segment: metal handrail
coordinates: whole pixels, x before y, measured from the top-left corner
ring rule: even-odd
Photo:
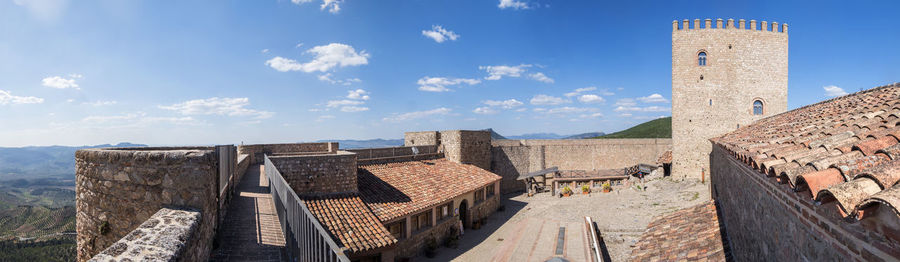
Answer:
[[[344,252],[345,248],[338,245],[332,238],[286,181],[266,154],[265,159],[265,174],[269,181],[270,190],[286,242],[286,251],[290,261],[325,261],[346,262],[350,261]]]

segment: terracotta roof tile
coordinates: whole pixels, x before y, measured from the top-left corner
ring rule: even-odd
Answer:
[[[361,198],[381,221],[386,222],[450,200],[454,197],[498,181],[502,178],[497,175],[473,165],[455,163],[442,158],[434,160],[410,161],[360,166],[357,172]]]
[[[363,202],[358,195],[349,195],[347,196],[332,196],[324,198],[304,200],[305,204],[316,217],[322,225],[328,229],[331,233],[340,243],[354,252],[363,251],[382,247],[396,243],[397,241]]]
[[[786,183],[796,191],[809,191],[809,198],[824,203],[834,203],[843,216],[851,216],[865,222],[861,212],[863,208],[884,207],[893,211],[895,221],[886,221],[892,224],[900,224],[900,189],[896,186],[900,180],[900,97],[900,83],[868,90],[832,99],[759,120],[735,131],[710,140],[728,150],[737,158],[763,173]]]
[[[631,261],[726,261],[726,250],[723,242],[715,205],[711,202],[679,210],[669,214],[655,217],[641,237],[632,251],[630,262]]]
[[[669,150],[665,152],[658,158],[657,164],[671,164],[672,162],[672,152],[673,151]]]

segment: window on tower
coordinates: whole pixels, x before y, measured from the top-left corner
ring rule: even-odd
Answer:
[[[707,54],[704,52],[700,52],[698,55],[698,65],[701,66],[705,66],[707,61]]]
[[[763,115],[764,110],[762,101],[758,100],[755,100],[753,103],[753,114],[756,115]]]

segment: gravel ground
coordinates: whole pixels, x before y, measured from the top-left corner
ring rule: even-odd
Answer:
[[[598,225],[612,261],[626,261],[630,256],[631,250],[653,217],[702,203],[710,199],[708,184],[703,184],[698,181],[674,181],[669,178],[648,178],[645,184],[647,189],[643,192],[635,187],[615,186],[612,193],[593,193],[589,195],[576,194],[570,197],[561,198],[552,196],[548,193],[542,193],[530,198],[525,195],[507,195],[501,204],[505,206],[505,210],[492,215],[485,227],[479,230],[468,230],[460,240],[460,247],[456,249],[440,248],[438,256],[432,259],[421,257],[415,261],[543,261],[554,254],[550,251],[556,238],[555,228],[564,226],[573,231],[567,237],[567,258],[584,258],[584,241],[573,238],[583,233],[583,216],[590,216]],[[544,230],[544,226],[552,230]]]

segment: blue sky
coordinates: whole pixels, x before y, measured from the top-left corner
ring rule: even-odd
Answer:
[[[158,145],[264,143],[341,139],[400,138],[403,131],[492,128],[505,135],[541,132],[568,134],[596,131],[613,132],[656,117],[671,115],[671,20],[702,18],[751,19],[790,24],[789,108],[795,108],[837,95],[900,81],[900,47],[900,26],[895,17],[900,5],[890,1],[844,4],[840,2],[718,1],[703,3],[692,1],[551,1],[547,0],[377,1],[346,0],[244,1],[132,1],[0,0],[0,146],[100,144],[125,141]]]

